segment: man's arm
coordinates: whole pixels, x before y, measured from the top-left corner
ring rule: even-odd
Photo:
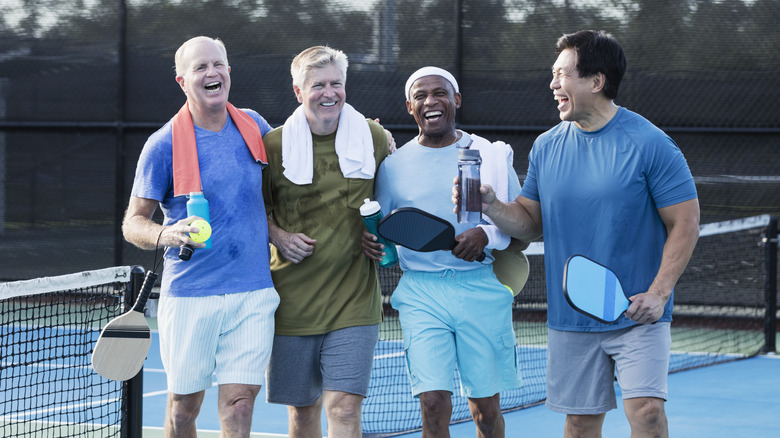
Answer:
[[[675,285],[690,259],[699,236],[699,220],[700,216],[698,199],[694,199],[658,209],[659,214],[667,230],[668,236],[664,246],[662,258],[658,273],[647,292],[629,298],[632,302],[627,311],[626,316],[641,324],[656,322],[663,315],[664,307],[670,296]]]
[[[309,237],[302,233],[290,233],[278,226],[275,222],[272,215],[270,213],[267,218],[270,243],[274,245],[281,253],[283,257],[295,264],[300,263],[304,258],[309,256],[313,253],[316,240]]]
[[[151,220],[158,204],[156,200],[132,196],[122,224],[123,235],[126,240],[141,249],[152,250],[156,248],[159,235],[159,244],[163,247],[178,247],[188,244],[195,248],[203,248],[206,244],[192,241],[186,233],[197,232],[199,228],[188,225],[197,218],[194,216],[183,219],[171,226],[166,227]]]
[[[541,204],[519,195],[514,201],[504,202],[497,199],[494,190],[488,185],[483,185],[480,189],[482,196],[482,210],[505,234],[525,242],[530,242],[542,236],[542,223]],[[457,198],[452,199],[457,203]]]

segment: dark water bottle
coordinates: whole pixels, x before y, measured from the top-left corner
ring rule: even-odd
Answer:
[[[208,200],[204,196],[202,192],[191,192],[186,205],[188,216],[198,216],[204,219],[207,223],[203,224],[199,224],[200,221],[193,222],[192,225],[202,227],[209,227],[209,236],[205,241],[206,246],[201,249],[208,249],[212,247],[212,240],[210,234],[210,220]],[[191,246],[185,245],[180,248],[179,258],[187,262],[191,257],[194,250]],[[192,239],[198,241],[195,237],[191,236]]]
[[[377,226],[379,222],[383,217],[379,203],[366,198],[363,205],[360,208],[360,212],[367,230],[376,236],[378,242],[383,244],[385,255],[379,262],[379,267],[388,267],[398,263],[397,251],[395,245],[380,236],[377,231]]]
[[[482,206],[480,188],[481,183],[480,174],[481,157],[478,150],[474,149],[460,149],[458,159],[458,169],[460,196],[458,206],[458,223],[473,223],[477,224],[481,222],[481,214]]]

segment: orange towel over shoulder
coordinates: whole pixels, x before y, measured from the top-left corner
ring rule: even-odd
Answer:
[[[202,191],[194,127],[187,103],[186,102],[172,120],[173,164],[174,196],[186,195],[192,192],[198,192]],[[227,109],[248,147],[255,160],[264,166],[268,164],[267,156],[260,130],[253,118],[244,112],[227,103]]]

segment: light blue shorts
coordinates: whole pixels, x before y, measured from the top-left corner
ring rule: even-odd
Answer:
[[[520,387],[522,382],[517,361],[516,342],[512,322],[512,294],[496,279],[490,264],[471,271],[453,271],[428,272],[410,271],[404,272],[392,297],[392,306],[398,310],[403,333],[407,367],[413,395],[418,396],[423,392],[444,390],[454,393],[456,364],[460,379],[462,396],[473,398],[490,397],[505,390]]]
[[[616,375],[623,399],[643,397],[667,399],[667,380],[671,343],[670,322],[659,322],[654,324],[636,326],[608,332],[571,332],[548,329],[547,394],[546,407],[557,412],[576,415],[589,415],[600,414],[616,408],[614,381]]]
[[[273,287],[249,292],[199,297],[179,297],[161,296],[158,308],[158,324],[161,356],[167,377],[168,391],[177,394],[190,394],[204,390],[212,386],[212,375],[216,375],[217,384],[237,384],[262,385],[272,346],[274,331],[274,315],[279,303],[279,295]]]

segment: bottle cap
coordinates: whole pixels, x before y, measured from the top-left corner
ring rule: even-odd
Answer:
[[[463,161],[481,161],[479,150],[475,149],[459,149],[458,160]]]
[[[364,203],[360,208],[360,212],[362,216],[370,216],[380,211],[381,208],[378,202],[369,200],[371,198],[365,198]]]

